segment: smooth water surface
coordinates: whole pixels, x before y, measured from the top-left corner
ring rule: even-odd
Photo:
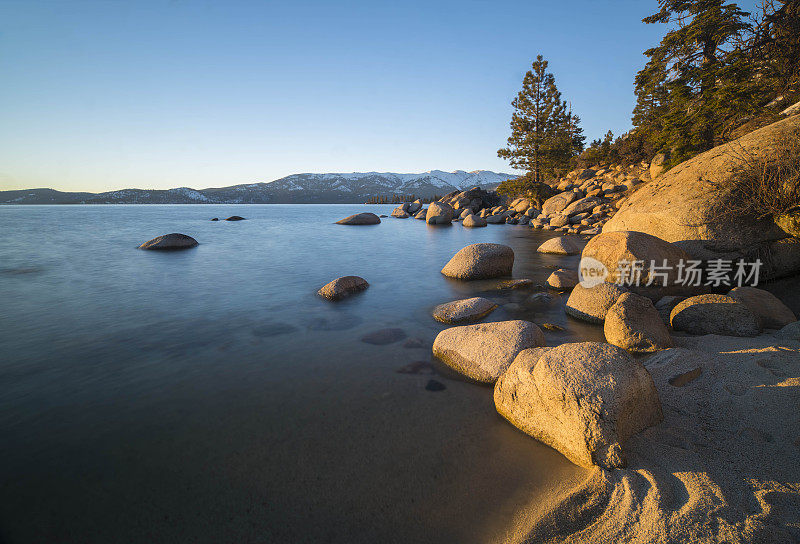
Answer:
[[[563,297],[532,299],[537,290],[497,290],[497,281],[463,283],[447,279],[438,272],[458,249],[480,241],[512,245],[517,256],[513,274],[542,284],[555,267],[575,266],[577,258],[536,254],[537,245],[552,235],[521,226],[493,225],[483,229],[427,226],[422,220],[386,218],[377,226],[341,226],[333,221],[362,210],[389,214],[391,206],[334,205],[0,206],[0,542],[343,542],[498,542],[519,513],[558,480],[580,471],[556,452],[521,434],[494,412],[491,388],[467,382],[430,363],[432,339],[445,327],[430,318],[434,305],[479,294],[502,305],[487,320],[521,319],[558,324],[566,330],[545,333],[550,346],[579,338],[602,340],[602,329],[566,318]],[[352,299],[333,304],[316,296],[316,289],[336,277],[353,274],[367,278],[371,288]],[[179,252],[139,251],[135,247],[154,236],[178,231],[197,238],[199,247]],[[405,340],[382,346],[360,342],[363,335],[384,328],[399,328],[423,347],[405,348]],[[439,392],[425,389],[431,377],[447,387]],[[242,222],[209,221],[235,214],[248,218]]]

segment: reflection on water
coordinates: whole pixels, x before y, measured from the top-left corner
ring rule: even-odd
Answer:
[[[562,312],[566,297],[534,288],[506,290],[498,281],[460,282],[444,278],[438,271],[459,248],[474,242],[504,242],[516,250],[514,274],[542,285],[553,268],[576,265],[576,258],[536,254],[536,248],[548,235],[519,226],[431,227],[419,221],[388,218],[380,225],[357,228],[331,224],[338,218],[368,209],[385,213],[392,207],[370,206],[124,206],[0,207],[0,437],[0,542],[484,542],[500,539],[518,511],[555,481],[578,471],[560,455],[519,433],[495,414],[490,389],[466,382],[429,358],[433,339],[445,326],[430,317],[433,306],[458,298],[484,296],[500,305],[488,320],[525,319],[558,326],[544,332],[551,346],[578,338],[602,339],[602,328],[573,321]],[[337,276],[360,274],[372,284],[366,292],[336,304],[315,297],[316,289]],[[141,242],[167,232],[184,232],[199,240],[197,249],[174,253],[136,251]],[[246,216],[243,222],[209,222],[210,217]]]

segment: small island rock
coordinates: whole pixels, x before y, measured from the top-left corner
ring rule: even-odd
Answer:
[[[349,216],[336,222],[336,224],[349,225],[372,225],[381,223],[380,218],[376,214],[368,212],[364,212]]]
[[[158,250],[172,250],[192,248],[198,245],[198,242],[193,238],[187,235],[179,233],[172,233],[170,234],[162,235],[148,241],[138,246],[139,249]]]
[[[318,292],[319,295],[330,300],[339,300],[365,290],[369,287],[368,282],[362,278],[357,276],[345,276],[336,279],[323,286]]]

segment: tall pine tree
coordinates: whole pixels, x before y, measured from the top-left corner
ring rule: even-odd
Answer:
[[[510,124],[512,133],[507,141],[508,147],[498,150],[498,156],[509,160],[513,167],[524,169],[530,173],[529,178],[535,183],[540,183],[544,178],[553,176],[567,169],[570,161],[574,157],[583,149],[584,136],[579,125],[580,119],[571,113],[556,86],[554,76],[547,71],[548,63],[540,54],[524,77],[522,89],[512,103],[514,110]]]
[[[752,74],[748,63],[737,46],[750,24],[744,19],[750,14],[742,11],[735,3],[724,4],[723,0],[659,0],[660,11],[644,19],[644,23],[663,23],[673,25],[658,46],[644,52],[651,59],[636,78],[637,105],[634,111],[633,123],[647,135],[652,144],[672,150],[672,163],[677,162],[711,148],[718,143],[734,117],[738,116],[752,106]]]

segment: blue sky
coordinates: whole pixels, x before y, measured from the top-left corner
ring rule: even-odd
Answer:
[[[600,138],[609,128],[618,134],[630,128],[634,75],[646,61],[641,52],[661,40],[663,25],[644,25],[640,19],[656,10],[656,0],[467,1],[209,2],[176,0],[164,2],[7,1],[0,1],[0,189],[41,187],[96,191],[124,188],[210,187],[271,180],[297,172],[476,170],[513,171],[495,153],[508,136],[512,101],[531,62],[539,52],[548,59],[560,89],[582,119],[587,139]]]

